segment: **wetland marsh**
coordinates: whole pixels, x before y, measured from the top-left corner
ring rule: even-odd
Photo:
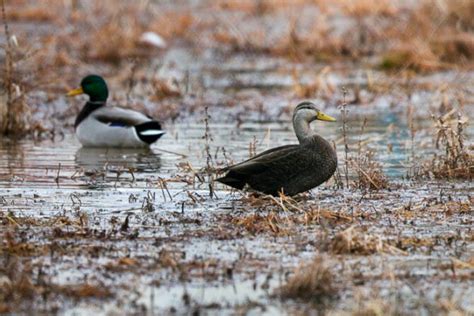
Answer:
[[[339,25],[344,35],[354,16],[332,16],[324,2],[297,1],[296,8],[309,7],[296,30],[303,30],[300,38],[290,32],[288,42],[274,39],[291,28],[291,17],[299,16],[287,2],[260,1],[263,7],[254,7],[253,2],[223,1],[134,2],[122,1],[116,8],[87,1],[52,3],[49,10],[32,0],[6,6],[10,30],[18,39],[16,72],[29,109],[23,113],[29,122],[25,137],[2,136],[0,146],[0,313],[81,314],[275,314],[349,315],[474,313],[474,212],[473,161],[474,74],[471,60],[453,66],[441,57],[411,63],[392,72],[372,64],[379,55],[354,46],[353,55],[327,59],[328,50],[335,49],[331,41],[312,48],[305,32],[310,14],[325,16],[329,25]],[[311,127],[336,147],[340,164],[334,177],[319,187],[295,197],[272,197],[232,190],[214,181],[220,169],[270,148],[297,142],[291,124],[291,114],[298,101],[313,100],[323,111],[339,120],[334,124],[314,122]],[[111,103],[137,109],[160,119],[167,133],[148,150],[82,148],[74,135],[73,122],[85,99],[67,100],[64,92],[78,84],[82,75],[98,71],[110,81]],[[375,13],[355,7],[348,11],[361,13],[355,20],[370,44],[374,41],[373,26],[402,8],[388,4]],[[148,29],[142,21],[155,17],[149,28],[165,37],[168,48],[143,47],[132,40]],[[102,24],[113,15],[120,23]],[[25,48],[40,49],[28,58]],[[122,43],[110,35],[119,32]],[[50,13],[67,11],[64,17]],[[24,67],[37,67],[31,74]]]

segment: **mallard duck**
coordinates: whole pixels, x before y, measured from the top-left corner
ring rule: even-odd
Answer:
[[[89,75],[82,79],[80,88],[69,91],[67,96],[75,96],[81,94],[88,94],[89,100],[82,109],[75,120],[75,132],[81,144],[86,147],[109,147],[122,148],[147,147],[159,139],[165,133],[161,128],[160,123],[148,116],[139,112],[133,110],[116,107],[109,107],[105,105],[108,97],[108,90],[106,82],[102,77],[95,75]]]
[[[290,196],[306,191],[318,186],[328,180],[334,173],[337,167],[337,157],[336,152],[331,144],[313,131],[310,127],[310,123],[315,120],[328,121],[337,121],[332,117],[323,113],[312,102],[302,102],[295,108],[293,116],[293,125],[295,133],[299,141],[298,145],[287,145],[267,150],[243,162],[231,166],[224,169],[227,173],[224,177],[217,179],[219,182],[240,190],[246,185],[257,191],[276,196],[281,192]]]

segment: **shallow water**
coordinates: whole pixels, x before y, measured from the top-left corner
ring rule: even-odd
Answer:
[[[290,29],[288,23],[298,16],[299,29],[315,31],[314,18],[322,13],[310,8],[300,11],[245,13],[231,8],[242,6],[238,1],[225,4],[196,1],[157,1],[161,9],[181,7],[198,24],[218,21],[219,28],[190,29],[187,35],[201,39],[198,46],[184,38],[169,39],[169,46],[151,58],[123,60],[118,66],[95,60],[83,60],[54,68],[64,82],[41,78],[53,87],[28,93],[33,118],[56,133],[56,140],[22,140],[16,144],[0,138],[0,214],[3,260],[18,256],[14,269],[0,271],[0,284],[7,284],[23,271],[40,292],[12,312],[63,313],[69,315],[112,314],[247,314],[260,315],[315,314],[321,311],[311,304],[275,299],[275,291],[293,272],[316,257],[325,256],[339,290],[334,308],[352,313],[367,303],[375,303],[369,314],[392,310],[394,314],[435,314],[462,306],[462,311],[474,313],[473,182],[454,180],[404,180],[413,166],[433,157],[433,123],[430,116],[448,112],[451,107],[460,109],[470,118],[474,117],[474,71],[457,69],[428,74],[386,73],[377,69],[378,57],[322,61],[318,55],[299,58],[257,51],[244,43],[233,48],[215,38],[216,31],[238,35],[239,40],[260,38],[259,32],[268,33],[264,47],[277,46]],[[219,168],[269,148],[297,142],[290,123],[293,106],[304,100],[312,100],[325,112],[339,119],[337,123],[314,122],[313,129],[337,146],[340,171],[345,164],[340,107],[342,100],[348,100],[348,142],[352,158],[357,154],[359,142],[375,152],[374,160],[380,162],[391,183],[387,190],[336,189],[333,179],[293,202],[300,210],[289,210],[265,198],[234,192],[217,182],[211,199],[205,164]],[[167,134],[149,150],[82,149],[72,132],[74,118],[86,98],[65,99],[61,89],[78,84],[79,77],[95,70],[107,78],[110,90],[109,104],[136,108],[165,121]],[[29,41],[43,50],[42,34],[59,46],[74,17],[66,12],[60,23],[11,21],[11,33],[18,36],[21,48]],[[394,246],[399,252],[392,253],[383,249],[334,252],[328,248],[341,232],[354,228],[361,231],[362,243]],[[69,296],[54,286],[74,286],[86,284],[112,290],[112,298]],[[157,98],[156,81],[176,82],[182,96]],[[330,20],[316,19],[337,33],[356,26],[342,15]],[[207,157],[203,111],[207,105],[210,113],[210,157]],[[412,109],[416,134],[412,141],[407,114]],[[472,145],[474,130],[472,123],[467,126],[466,145]],[[394,308],[382,308],[377,300],[388,302]],[[66,52],[72,49],[77,54],[76,45],[67,45]],[[158,32],[156,25],[142,26]],[[88,8],[87,0],[78,7]],[[221,6],[231,10],[212,10]]]
[[[98,231],[107,229],[114,218],[124,219],[127,215],[133,215],[133,227],[140,231],[140,243],[120,241],[114,256],[103,258],[92,264],[100,266],[119,257],[131,255],[148,260],[157,256],[149,247],[161,244],[164,250],[171,244],[183,252],[184,262],[216,260],[216,266],[231,266],[248,252],[258,265],[241,268],[240,273],[232,279],[196,280],[187,283],[175,280],[172,272],[165,270],[141,276],[124,275],[122,282],[139,290],[133,303],[159,315],[162,311],[184,313],[189,311],[187,305],[200,306],[209,312],[216,311],[232,314],[237,306],[244,306],[247,311],[258,313],[285,314],[286,309],[268,297],[284,277],[278,271],[282,265],[295,266],[303,258],[310,259],[315,252],[312,246],[298,246],[298,242],[287,243],[286,239],[270,241],[262,237],[225,242],[201,235],[196,239],[191,236],[196,233],[192,227],[212,230],[214,217],[240,211],[241,206],[234,204],[235,196],[219,183],[215,188],[218,200],[206,200],[209,193],[207,184],[189,175],[206,165],[204,123],[178,123],[167,128],[167,134],[149,150],[83,149],[72,134],[66,134],[63,139],[37,141],[25,140],[15,143],[3,141],[0,145],[0,164],[1,208],[17,215],[46,218],[59,214],[75,214],[80,211],[87,213],[91,227]],[[381,113],[369,117],[363,134],[358,136],[363,117],[351,116],[349,120],[351,152],[356,150],[359,138],[377,153],[376,159],[382,163],[386,173],[392,180],[401,181],[410,166],[409,159],[412,155],[410,136],[402,114]],[[257,152],[276,146],[295,142],[296,138],[287,120],[275,123],[253,121],[240,125],[210,123],[211,164],[218,167],[248,158],[250,144],[255,144]],[[62,264],[51,264],[53,279],[58,284],[80,282],[83,277],[82,265],[91,266],[88,256],[62,257]],[[334,124],[317,122],[312,126],[327,139],[336,143],[340,160],[344,157],[340,121]],[[416,202],[438,190],[442,192],[445,188],[422,187],[404,192],[402,201]],[[334,197],[323,188],[313,190],[322,207],[330,206],[345,196]],[[457,222],[450,226],[433,228],[429,234],[449,235],[453,229],[467,229]],[[69,314],[93,312],[97,307],[81,304],[64,308]],[[462,200],[471,192],[470,183],[458,182],[453,189]],[[417,145],[429,143],[432,137],[428,131],[419,131],[416,136]],[[105,303],[98,311],[117,311],[113,304]],[[431,152],[418,149],[415,154],[419,158]],[[430,127],[431,121],[417,121],[418,126]],[[381,208],[391,201],[380,200],[376,208]],[[97,278],[114,287],[114,280]],[[102,244],[100,240],[89,240],[90,246]],[[424,221],[419,218],[417,226],[423,228]],[[268,270],[277,272],[268,279]],[[408,230],[404,233],[418,235],[415,231]],[[163,188],[162,179],[166,180],[167,188]],[[471,138],[473,132],[472,128],[467,131]],[[190,201],[190,193],[197,201]]]
[[[26,139],[17,143],[5,142],[0,143],[0,180],[2,204],[10,210],[20,211],[24,214],[45,216],[53,214],[63,207],[82,207],[101,213],[117,213],[142,210],[145,204],[161,211],[181,211],[180,203],[187,201],[190,188],[202,196],[208,196],[208,188],[201,178],[191,176],[206,165],[205,141],[203,137],[205,129],[204,124],[188,123],[179,123],[169,127],[165,136],[148,150],[106,149],[82,148],[73,134],[67,134],[63,139],[36,141]],[[402,181],[412,164],[410,160],[412,156],[410,134],[399,115],[382,113],[368,119],[363,135],[358,135],[362,122],[356,117],[349,120],[349,143],[351,152],[356,152],[359,140],[377,153],[374,159],[381,162],[385,172],[393,181]],[[278,123],[256,122],[243,124],[239,126],[228,124],[210,124],[210,135],[211,165],[219,168],[248,158],[253,145],[257,153],[272,147],[297,142],[289,123],[283,121]],[[340,121],[334,124],[317,122],[312,127],[330,141],[337,144],[340,170],[342,170],[344,156]],[[430,149],[423,150],[419,145],[431,142],[432,136],[428,131],[421,131],[416,136],[416,159],[431,154]],[[215,187],[218,198],[224,198],[230,191],[224,186],[218,183]],[[427,120],[418,122],[419,126],[429,126],[431,122]],[[208,209],[205,205],[190,208],[197,210]],[[470,136],[474,133],[472,128],[466,131]],[[465,190],[470,191],[468,182]],[[464,186],[461,181],[459,189]]]
[[[3,140],[0,144],[0,185],[6,189],[30,188],[41,189],[57,188],[66,189],[90,188],[95,183],[98,188],[117,187],[117,182],[123,182],[134,188],[147,188],[147,180],[158,177],[169,177],[177,172],[177,164],[188,162],[197,170],[206,164],[204,136],[205,124],[179,123],[169,127],[165,136],[149,150],[142,150],[82,148],[73,134],[66,134],[63,139],[37,141],[29,140],[22,140],[16,143]],[[387,175],[395,179],[400,178],[406,174],[412,154],[411,147],[411,137],[403,115],[390,113],[381,113],[368,118],[363,133],[361,129],[363,117],[356,117],[349,120],[348,141],[352,153],[356,152],[359,141],[376,153],[376,160],[381,162]],[[273,147],[297,142],[289,121],[280,121],[279,123],[259,122],[246,123],[239,126],[232,124],[210,124],[212,165],[222,166],[226,161],[223,152],[229,161],[237,162],[248,158],[250,145],[254,145],[257,153]],[[344,157],[340,122],[334,123],[317,122],[312,125],[315,130],[328,140],[337,144],[339,160],[342,161]],[[418,128],[426,128],[416,133],[415,156],[420,157],[432,153],[432,146],[425,146],[433,142],[429,128],[431,120],[417,121]],[[467,133],[468,139],[474,133],[473,128],[468,128]],[[419,144],[425,144],[424,149],[420,149]]]

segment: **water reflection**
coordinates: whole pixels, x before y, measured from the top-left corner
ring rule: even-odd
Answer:
[[[25,155],[22,147],[18,145],[15,141],[11,141],[8,139],[2,139],[0,142],[0,168],[5,170],[7,172],[2,172],[2,176],[3,175],[10,177],[14,176],[17,169],[24,168]]]
[[[205,142],[202,138],[205,127],[201,124],[186,124],[173,125],[173,137],[164,137],[156,147],[151,149],[116,149],[80,148],[74,134],[67,134],[64,139],[55,141],[47,140],[35,141],[29,138],[16,142],[0,139],[0,188],[40,188],[47,189],[60,187],[93,189],[99,187],[119,187],[124,186],[143,187],[156,177],[173,178],[178,171],[176,166],[178,162],[189,162],[195,170],[206,164]],[[349,118],[348,141],[350,146],[349,155],[357,155],[359,142],[376,154],[375,160],[381,163],[386,174],[391,178],[398,179],[406,175],[413,153],[411,147],[411,136],[404,117],[387,112],[368,117],[367,123],[363,124],[363,117],[355,116]],[[257,142],[257,152],[261,152],[269,148],[289,144],[293,144],[297,141],[290,123],[262,123],[248,122],[238,128],[233,124],[210,124],[212,158],[217,162],[228,161],[242,161],[248,158],[250,143]],[[417,130],[414,148],[416,157],[429,157],[433,152],[432,146],[425,145],[433,141],[429,128],[432,124],[430,119],[416,121]],[[340,124],[315,124],[312,128],[325,138],[336,143],[341,164],[343,163],[344,149]],[[471,139],[474,134],[474,129],[471,125],[466,127],[467,138]],[[366,125],[362,133],[361,125]]]
[[[94,173],[107,170],[132,170],[133,172],[150,173],[157,172],[161,166],[161,160],[160,155],[154,152],[150,149],[123,149],[101,148],[88,148],[80,147],[75,154],[75,161],[76,165],[82,168],[85,173]]]

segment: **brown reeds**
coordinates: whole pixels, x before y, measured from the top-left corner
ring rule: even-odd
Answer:
[[[1,259],[2,267],[0,270],[0,313],[11,313],[22,308],[28,308],[28,302],[32,302],[33,298],[39,293],[32,283],[30,275],[31,273],[31,266],[25,266],[16,256],[6,255],[2,255]]]
[[[360,227],[352,226],[341,232],[337,233],[334,237],[329,240],[327,245],[329,252],[336,254],[346,254],[369,255],[376,253],[405,254],[403,251],[387,243],[381,236],[370,234],[366,231],[363,231]]]
[[[376,190],[385,189],[389,187],[389,183],[388,179],[383,171],[381,163],[374,159],[375,152],[369,150],[365,150],[360,152],[362,153],[355,159],[350,160],[351,165],[355,170],[357,177],[354,182],[354,186],[359,189],[364,190]]]
[[[295,2],[267,1],[264,6],[265,10],[259,10],[260,6],[239,6],[239,10],[248,14],[243,19],[255,24],[259,31],[253,33],[241,31],[237,32],[231,20],[226,22],[227,27],[219,27],[213,32],[214,38],[219,43],[236,51],[255,52],[284,56],[294,60],[310,59],[329,60],[348,58],[353,59],[363,56],[377,56],[378,65],[387,70],[413,70],[422,72],[455,67],[456,65],[473,66],[474,46],[474,36],[472,32],[474,16],[472,0],[425,0],[414,3],[405,3],[389,1],[362,0],[356,1],[337,0],[330,3],[309,0]],[[318,8],[319,14],[315,21],[307,21],[296,19],[290,15],[286,17],[286,27],[276,37],[261,19],[282,15],[282,9],[290,7],[304,10],[311,7]],[[338,29],[332,22],[336,16],[343,16],[352,27]],[[219,9],[232,10],[232,6],[225,5]],[[311,25],[305,28],[298,27],[301,24]]]
[[[355,152],[350,150],[349,142],[347,136],[348,131],[347,116],[347,103],[345,99],[346,92],[344,88],[344,100],[341,106],[342,126],[342,141],[344,144],[344,159],[343,176],[345,179],[345,184],[347,188],[351,187],[362,190],[377,190],[389,188],[389,183],[388,179],[383,171],[382,164],[375,159],[375,152],[365,146],[366,142],[362,140],[362,135],[364,134],[367,123],[366,118],[362,124],[360,130],[359,138],[357,144],[357,151]],[[339,169],[336,173],[336,177],[339,176]],[[352,179],[352,175],[358,176]]]
[[[4,70],[2,80],[4,92],[1,92],[2,96],[0,98],[0,132],[4,135],[8,135],[16,137],[20,136],[28,130],[29,112],[29,108],[26,102],[26,97],[20,80],[15,76],[14,61],[14,52],[13,43],[16,43],[16,39],[11,37],[5,6],[5,0],[1,0],[2,17],[6,42],[4,49],[5,53]]]
[[[454,109],[444,115],[438,117],[432,116],[435,127],[435,133],[434,135],[436,152],[431,160],[423,165],[420,176],[430,176],[439,179],[449,179],[453,178],[471,180],[474,178],[474,154],[465,145],[465,129],[468,119],[459,113],[455,116],[456,110]]]
[[[334,272],[332,272],[328,262],[324,257],[318,256],[309,264],[304,266],[300,266],[289,279],[286,284],[279,288],[277,292],[281,298],[300,300],[317,304],[327,305],[337,297],[338,289],[336,285]]]

